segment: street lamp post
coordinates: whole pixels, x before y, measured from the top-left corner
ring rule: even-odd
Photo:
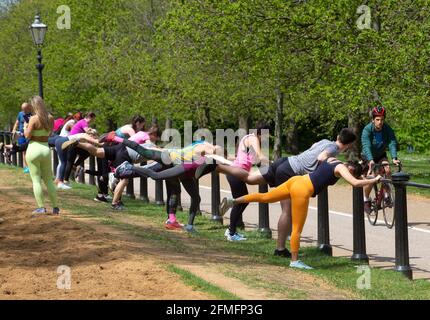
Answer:
[[[35,19],[33,23],[29,28],[35,45],[37,49],[38,54],[37,56],[38,64],[35,65],[39,73],[38,75],[39,83],[39,96],[43,98],[43,84],[42,71],[44,67],[42,63],[42,54],[41,50],[44,40],[47,29],[47,26],[41,22],[39,14],[36,14]]]

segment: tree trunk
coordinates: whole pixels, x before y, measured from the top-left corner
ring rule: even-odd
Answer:
[[[250,117],[248,116],[240,116],[238,120],[239,120],[239,128],[242,129],[246,130],[248,132],[250,124]]]
[[[165,129],[172,129],[172,120],[171,118],[167,118],[166,121],[165,125]]]
[[[296,155],[299,153],[298,139],[298,132],[296,127],[296,123],[294,119],[290,118],[289,120],[288,118],[288,123],[286,135],[286,152],[291,154]]]
[[[349,160],[359,159],[360,155],[361,143],[361,128],[360,117],[356,114],[352,114],[348,116],[348,127],[353,129],[353,130],[357,137],[356,141],[354,143],[351,148],[347,151],[348,159]]]
[[[281,157],[282,143],[282,136],[283,116],[283,112],[284,94],[278,88],[277,93],[277,107],[275,121],[275,136],[274,147],[273,160],[277,160]]]

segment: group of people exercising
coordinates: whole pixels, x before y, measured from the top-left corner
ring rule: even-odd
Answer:
[[[52,214],[59,214],[57,199],[57,188],[65,190],[70,188],[68,181],[72,169],[79,173],[84,169],[84,160],[90,155],[97,157],[97,171],[91,173],[98,177],[98,194],[94,200],[108,202],[109,187],[113,192],[111,205],[113,210],[124,210],[121,196],[130,179],[137,177],[149,177],[155,180],[165,180],[167,192],[166,207],[167,219],[164,226],[168,229],[183,229],[194,232],[193,223],[201,201],[198,188],[198,179],[213,171],[225,174],[231,189],[232,197],[224,198],[220,205],[220,214],[224,215],[231,207],[230,224],[224,235],[228,241],[243,241],[247,239],[236,231],[249,202],[261,202],[265,203],[280,202],[282,211],[278,224],[278,240],[274,255],[291,258],[290,267],[302,269],[313,269],[298,259],[301,233],[306,220],[309,198],[317,196],[325,187],[335,184],[341,176],[352,186],[365,188],[364,197],[365,211],[369,208],[369,195],[371,186],[380,180],[381,176],[363,179],[364,175],[370,175],[372,167],[377,163],[382,163],[390,173],[386,151],[388,147],[394,164],[398,164],[396,139],[393,131],[385,122],[385,107],[379,106],[372,109],[372,122],[365,127],[362,133],[363,157],[369,165],[369,172],[363,172],[363,165],[357,161],[342,162],[335,157],[346,150],[356,141],[356,134],[349,128],[341,129],[335,142],[324,139],[315,143],[308,149],[298,155],[280,158],[271,163],[261,150],[261,134],[268,126],[260,125],[255,132],[244,136],[239,141],[234,159],[225,159],[223,148],[204,141],[197,141],[183,148],[160,148],[156,144],[160,137],[160,129],[154,125],[145,132],[145,118],[136,115],[129,124],[100,137],[90,126],[96,115],[91,111],[83,117],[80,113],[70,114],[58,124],[54,133],[54,120],[47,110],[42,98],[36,95],[30,101],[32,115],[23,129],[23,136],[29,141],[25,157],[33,183],[33,189],[38,207],[32,214],[38,215],[47,213],[43,200],[42,181],[46,184],[53,209]],[[191,198],[188,223],[184,226],[175,217],[181,190],[181,183]],[[55,185],[52,179],[50,146],[55,147],[60,161],[56,174]],[[248,193],[247,185],[268,184],[272,189],[266,193]],[[290,252],[286,247],[286,239],[290,236]],[[144,166],[134,166],[145,161],[150,162]],[[253,165],[259,165],[258,170],[252,171]]]

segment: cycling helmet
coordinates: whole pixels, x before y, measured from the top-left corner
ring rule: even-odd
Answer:
[[[373,118],[379,116],[384,116],[385,118],[386,114],[386,111],[384,107],[382,106],[377,106],[372,109],[372,116]]]

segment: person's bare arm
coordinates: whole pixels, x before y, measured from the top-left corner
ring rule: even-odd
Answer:
[[[15,133],[18,127],[19,123],[18,119],[17,119],[13,127],[12,132],[13,133]]]
[[[35,129],[35,125],[37,116],[32,116],[29,121],[28,127],[24,130],[24,134],[25,138],[30,139],[31,139],[32,135],[32,131]]]
[[[253,149],[255,153],[255,154],[259,161],[257,161],[263,165],[268,165],[269,163],[269,159],[263,154],[261,149],[260,142],[256,136],[251,136],[247,138],[248,147]]]
[[[364,186],[373,184],[378,182],[381,178],[380,174],[376,177],[371,179],[367,179],[361,180],[355,178],[344,164],[338,164],[335,169],[335,173],[339,176],[343,177],[346,181],[354,187],[362,187]]]

